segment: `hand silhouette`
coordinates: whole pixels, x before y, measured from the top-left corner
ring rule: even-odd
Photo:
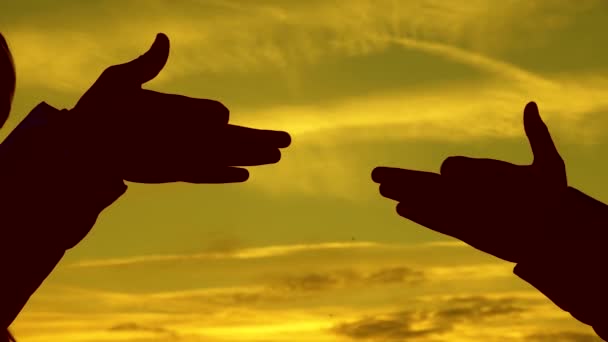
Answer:
[[[440,174],[411,170],[377,166],[372,173],[372,179],[380,185],[380,193],[385,197],[398,201],[397,210],[398,214],[428,228],[459,239],[480,250],[511,262],[520,262],[529,258],[538,251],[538,246],[549,244],[552,238],[551,223],[555,221],[568,187],[564,162],[556,149],[546,126],[540,117],[536,104],[532,101],[524,108],[524,126],[534,157],[532,165],[517,165],[493,159],[478,159],[459,156],[449,157],[442,164]]]
[[[248,170],[234,166],[250,166],[275,163],[282,157],[279,149],[290,145],[290,135],[285,132],[253,129],[228,124],[229,112],[220,102],[204,99],[199,99],[142,89],[142,85],[156,77],[164,67],[169,55],[169,39],[163,34],[158,34],[150,50],[132,62],[108,67],[79,101],[66,120],[70,138],[77,142],[77,148],[82,157],[92,156],[97,164],[107,173],[115,174],[127,181],[143,183],[159,183],[181,181],[193,183],[219,183],[242,182],[248,179]]]

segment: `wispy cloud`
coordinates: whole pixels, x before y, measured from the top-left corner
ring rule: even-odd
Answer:
[[[339,1],[311,2],[307,5],[291,3],[252,4],[245,2],[189,2],[188,7],[168,2],[125,1],[119,8],[98,6],[78,7],[71,11],[58,7],[53,15],[38,19],[35,24],[10,26],[6,28],[14,49],[22,82],[73,90],[88,85],[108,63],[122,63],[127,56],[136,57],[142,53],[154,33],[164,31],[172,38],[175,53],[166,71],[160,76],[159,81],[168,81],[174,77],[203,72],[246,71],[263,68],[291,69],[303,63],[313,63],[325,57],[336,55],[345,57],[378,52],[393,44],[437,54],[487,69],[529,77],[514,67],[459,48],[466,42],[470,48],[481,48],[492,42],[493,48],[499,42],[506,45],[512,44],[506,23],[536,9],[521,0],[499,5],[489,0],[470,1],[466,7],[459,3],[442,3],[431,0],[402,1],[386,0],[375,1],[354,0],[344,3]],[[58,28],[55,20],[65,23],[68,17],[75,27]],[[537,30],[546,29],[544,22],[538,22]],[[87,20],[77,18],[79,10]],[[135,18],[130,14],[134,11],[141,13]],[[476,34],[482,28],[487,35]],[[105,26],[103,31],[96,30],[99,25]],[[574,7],[564,2],[562,6],[567,8]],[[45,30],[46,26],[54,26],[52,31]]]
[[[182,254],[143,255],[118,258],[113,258],[82,260],[60,267],[75,268],[116,267],[141,264],[160,263],[165,262],[207,260],[214,259],[251,259],[283,257],[299,253],[311,253],[323,251],[358,249],[359,250],[409,250],[454,248],[465,247],[470,248],[466,243],[459,241],[435,241],[412,244],[389,244],[370,241],[352,241],[348,242],[328,242],[313,244],[301,244],[281,245],[247,248],[237,248],[231,244],[228,248],[213,246],[209,250],[200,253]]]
[[[274,280],[270,286],[273,290],[286,291],[290,293],[309,293],[327,291],[338,289],[367,288],[394,284],[406,287],[417,286],[423,283],[427,280],[426,275],[424,271],[405,266],[394,266],[392,267],[383,267],[370,272],[364,272],[354,269],[341,269],[319,272],[312,272],[308,273],[302,272],[292,273],[281,276]]]
[[[435,279],[439,281],[462,280],[466,279],[473,280],[487,279],[507,277],[513,277],[513,270],[514,264],[503,262],[498,263],[470,265],[464,266],[453,266],[445,267],[443,266],[427,268],[425,271],[430,279]]]
[[[279,246],[270,246],[254,248],[248,248],[222,253],[209,252],[194,254],[172,255],[150,255],[120,258],[116,258],[99,260],[84,260],[65,266],[68,267],[106,267],[147,263],[189,260],[214,259],[250,259],[275,257],[304,252],[311,252],[323,250],[346,249],[373,248],[388,247],[379,243],[371,242],[327,242],[329,243],[311,244],[283,245]]]
[[[525,143],[527,139],[523,127],[523,108],[527,102],[533,100],[538,103],[542,118],[547,124],[558,147],[563,143],[590,145],[598,143],[604,135],[602,125],[596,122],[598,114],[608,110],[608,75],[554,78],[554,83],[514,83],[510,81],[489,81],[478,84],[464,84],[457,88],[420,89],[364,98],[352,98],[336,104],[320,106],[280,107],[259,112],[241,120],[242,124],[258,127],[271,127],[288,131],[292,134],[294,143],[284,154],[283,160],[271,170],[252,170],[251,185],[275,194],[292,193],[323,194],[350,200],[368,195],[370,187],[361,187],[369,178],[370,173],[380,160],[378,156],[387,151],[378,150],[374,156],[355,152],[345,153],[345,145],[353,152],[353,144],[392,143],[391,148],[414,141],[423,149],[425,142],[465,142],[516,138]],[[435,167],[438,173],[440,164]]]

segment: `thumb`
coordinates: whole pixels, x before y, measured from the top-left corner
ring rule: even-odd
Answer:
[[[530,144],[534,158],[532,166],[540,171],[543,176],[548,176],[562,182],[561,178],[565,178],[565,166],[564,162],[556,148],[547,127],[540,117],[539,111],[535,102],[529,102],[524,109],[524,128]]]
[[[162,33],[158,33],[154,42],[148,51],[136,59],[126,63],[110,67],[106,70],[114,80],[119,79],[123,83],[140,86],[156,77],[164,67],[168,59],[170,46],[168,37]]]

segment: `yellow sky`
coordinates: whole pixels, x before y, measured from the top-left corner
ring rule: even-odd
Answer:
[[[494,158],[522,164],[532,162],[522,123],[523,106],[534,99],[567,165],[569,184],[602,201],[608,200],[607,164],[602,156],[608,151],[604,114],[608,107],[608,42],[604,33],[608,7],[604,0],[471,0],[464,2],[433,0],[197,0],[51,1],[34,0],[0,3],[0,30],[8,37],[17,65],[18,85],[13,112],[0,135],[4,138],[40,100],[59,108],[71,108],[105,67],[130,60],[146,51],[157,32],[165,32],[171,40],[171,56],[163,72],[146,88],[222,101],[230,110],[233,123],[289,131],[294,139],[278,165],[250,168],[251,176],[246,184],[216,185],[169,184],[156,186],[128,183],[129,191],[101,215],[91,234],[68,254],[32,298],[12,327],[19,341],[207,341],[212,342],[339,341],[591,341],[593,331],[563,312],[512,273],[513,266],[398,217],[391,201],[381,198],[369,175],[374,166],[389,165],[437,172],[443,159],[451,155]]]

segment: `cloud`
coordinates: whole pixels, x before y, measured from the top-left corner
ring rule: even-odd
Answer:
[[[459,297],[448,300],[443,304],[444,308],[438,310],[435,314],[439,320],[444,320],[452,324],[462,321],[474,321],[479,319],[492,318],[507,315],[513,315],[523,313],[529,311],[529,307],[524,307],[521,303],[521,299],[517,298],[511,298],[491,299],[478,295],[477,296]]]
[[[430,248],[445,247],[449,248],[456,247],[454,248],[465,247],[470,248],[470,246],[466,243],[462,241],[453,239],[453,240],[442,241],[438,241],[424,242],[417,244],[417,247],[422,248]]]
[[[161,327],[149,326],[136,323],[132,322],[128,322],[126,323],[122,323],[111,326],[108,330],[118,332],[149,332],[157,334],[166,335],[174,339],[178,337],[177,332]]]
[[[440,281],[463,279],[473,280],[492,279],[513,276],[513,264],[506,262],[497,262],[495,263],[481,264],[457,266],[433,266],[426,269],[425,271],[430,279],[437,279]]]
[[[119,258],[95,260],[83,260],[64,266],[68,268],[83,267],[111,267],[162,262],[171,262],[189,260],[224,259],[249,259],[268,258],[288,255],[296,253],[311,252],[323,250],[373,248],[387,247],[379,243],[371,242],[328,242],[317,244],[304,244],[284,245],[236,249],[234,244],[229,244],[229,249],[225,249],[221,246],[216,246],[217,252],[206,252],[194,254],[172,255],[168,254],[160,255],[149,255]]]
[[[367,282],[372,283],[388,284],[397,283],[401,283],[418,284],[425,280],[425,274],[423,271],[417,270],[407,267],[392,267],[390,268],[385,268],[370,274],[366,279]]]
[[[541,332],[528,335],[522,341],[537,342],[551,342],[555,341],[566,342],[599,342],[604,341],[595,334],[570,331],[560,331],[551,333]]]
[[[454,297],[442,300],[437,305],[437,309],[404,310],[376,316],[366,316],[357,320],[338,324],[330,330],[336,334],[349,337],[356,340],[389,341],[407,341],[422,338],[440,337],[441,335],[455,331],[456,327],[463,324],[478,328],[478,324],[484,324],[487,320],[511,318],[516,315],[527,312],[533,308],[529,302],[517,297],[494,298],[478,295],[476,296]]]
[[[163,31],[169,35],[178,54],[171,57],[171,65],[158,79],[162,82],[193,73],[249,72],[261,69],[286,71],[303,64],[309,64],[333,56],[350,56],[374,53],[396,43],[414,49],[418,49],[484,67],[489,65],[477,57],[470,58],[454,52],[459,46],[485,51],[489,45],[495,50],[519,42],[510,38],[509,23],[519,20],[526,15],[538,15],[534,10],[551,1],[543,1],[541,5],[532,6],[522,0],[500,5],[490,0],[471,1],[466,7],[459,3],[418,0],[403,2],[392,0],[354,0],[347,3],[339,1],[310,1],[306,5],[290,3],[204,2],[191,1],[184,4],[160,1],[153,2],[125,1],[120,6],[82,5],[73,9],[59,6],[43,17],[36,17],[24,24],[14,24],[5,28],[15,50],[22,82],[72,90],[88,85],[102,69],[112,64],[124,62],[141,54],[157,31]],[[543,21],[536,21],[535,31],[554,28]],[[577,8],[564,1],[560,6],[566,10]],[[131,15],[135,10],[140,14],[135,18]],[[554,16],[549,11],[544,16]],[[62,56],[50,59],[46,56]],[[484,35],[477,34],[483,29]]]
[[[353,269],[342,269],[301,274],[290,274],[280,277],[275,283],[277,288],[286,290],[290,292],[302,293],[324,291],[338,289],[370,287],[396,284],[414,286],[419,285],[426,280],[424,272],[404,266],[392,266],[369,272],[364,272]]]
[[[414,141],[421,150],[429,143],[470,143],[475,141],[518,140],[527,144],[523,123],[523,109],[526,103],[534,99],[539,106],[540,112],[559,148],[563,143],[587,146],[600,143],[605,133],[600,126],[593,124],[602,113],[608,112],[608,75],[556,78],[556,86],[544,86],[524,83],[515,85],[508,82],[485,82],[478,84],[464,84],[456,88],[443,88],[423,89],[347,99],[335,104],[318,106],[280,107],[252,113],[250,117],[244,118],[240,124],[289,131],[293,138],[293,145],[283,153],[282,161],[269,169],[253,169],[249,186],[277,195],[288,193],[321,194],[348,200],[371,195],[369,188],[362,185],[370,176],[371,169],[383,161],[382,156]],[[371,154],[370,146],[387,146],[385,151],[379,147]]]
[[[338,335],[346,336],[356,340],[389,341],[407,341],[416,338],[439,334],[445,331],[445,328],[440,327],[424,328],[417,329],[413,325],[418,319],[414,313],[407,312],[394,314],[387,318],[369,317],[365,317],[355,322],[343,323],[332,328],[332,331]]]
[[[536,292],[477,295],[466,294],[459,296],[447,295],[451,290],[424,300],[411,299],[397,302],[393,299],[388,306],[377,303],[361,307],[351,302],[339,304],[331,293],[331,301],[323,300],[319,292],[328,289],[310,288],[284,292],[262,285],[224,288],[185,290],[150,293],[124,293],[77,288],[64,288],[62,292],[52,293],[56,308],[61,307],[61,315],[31,314],[39,306],[34,303],[20,317],[16,331],[19,336],[28,331],[40,341],[58,339],[71,334],[78,337],[70,340],[98,340],[103,341],[171,338],[170,332],[174,332],[182,340],[222,341],[223,337],[231,341],[250,341],[265,339],[269,341],[293,340],[292,336],[311,341],[330,339],[336,335],[366,341],[407,341],[412,340],[437,341],[454,336],[454,340],[467,335],[470,339],[472,330],[484,337],[503,336],[500,330],[511,329],[519,314],[529,314],[530,319],[541,319],[533,324],[534,329],[522,328],[524,333],[551,326],[542,315],[536,315],[537,304],[545,304]],[[66,298],[86,304],[78,311],[62,304]],[[370,293],[376,296],[378,291],[353,291],[359,300],[367,301]],[[358,272],[360,282],[365,282],[373,272]],[[34,300],[52,294],[44,292],[38,294]],[[477,323],[483,324],[484,330],[479,332]],[[344,274],[343,269],[329,274]],[[89,307],[96,307],[95,312],[89,312]]]
[[[567,77],[555,80],[555,84],[544,86],[537,84],[505,84],[504,80],[479,83],[464,83],[457,87],[440,87],[394,92],[386,94],[346,99],[334,104],[320,106],[280,107],[252,113],[251,117],[243,119],[244,123],[259,127],[270,127],[288,131],[296,137],[300,143],[330,147],[338,141],[349,142],[372,142],[382,140],[404,141],[414,139],[462,142],[477,139],[525,137],[523,130],[523,108],[529,100],[538,102],[541,115],[546,122],[555,122],[561,125],[577,124],[584,120],[586,115],[601,109],[608,109],[608,100],[601,96],[608,91],[608,74],[593,76]],[[568,131],[559,132],[574,140],[598,138],[586,134],[591,133],[573,128]],[[550,131],[556,131],[555,127],[550,127]]]

